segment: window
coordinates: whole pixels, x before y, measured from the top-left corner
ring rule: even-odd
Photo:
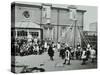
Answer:
[[[17,36],[27,36],[27,31],[18,31],[17,34]]]
[[[39,32],[30,32],[30,34],[34,37],[38,37],[39,36]]]
[[[44,5],[42,9],[43,15],[41,16],[48,19],[49,18],[51,18],[51,7],[50,6],[46,6]]]
[[[24,11],[23,14],[25,18],[29,18],[30,16],[29,11]]]

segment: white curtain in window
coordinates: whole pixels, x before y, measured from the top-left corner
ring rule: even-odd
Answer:
[[[76,9],[70,9],[70,19],[73,20],[77,20],[77,14]]]
[[[50,23],[51,13],[51,7],[49,6],[43,6],[43,12],[42,17],[46,19],[46,23]]]

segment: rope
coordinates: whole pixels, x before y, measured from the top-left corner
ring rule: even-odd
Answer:
[[[68,34],[68,31],[72,28],[73,24],[71,24],[69,28],[68,26],[68,30],[67,28],[66,32],[64,32],[65,35],[63,37],[62,35],[59,39],[60,41],[64,40],[64,38],[66,34]]]
[[[78,29],[82,38],[86,45],[87,45],[87,41],[85,40],[83,35],[82,35],[80,30]]]
[[[85,38],[85,37],[81,31],[80,31],[79,27],[77,27],[79,31],[81,36],[82,36],[83,39],[87,46],[88,43],[90,43],[90,41],[86,39]]]

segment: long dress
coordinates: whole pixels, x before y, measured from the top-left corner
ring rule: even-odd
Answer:
[[[91,49],[90,52],[90,58],[94,59],[95,57],[96,59],[96,51],[93,49]]]
[[[83,51],[82,54],[81,58],[84,59],[86,59],[87,55],[86,57],[86,51]]]
[[[54,56],[54,52],[52,48],[53,47],[49,47],[48,52],[48,54],[51,58],[52,57]]]
[[[66,60],[70,60],[70,55],[71,55],[69,50],[66,50],[65,53],[65,58]]]

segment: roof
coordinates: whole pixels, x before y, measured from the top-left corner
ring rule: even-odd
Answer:
[[[44,5],[49,5],[53,8],[58,9],[69,10],[69,7],[67,6],[76,6],[74,5],[70,5],[60,4],[56,4],[44,3],[39,3],[27,2],[15,1],[17,2],[13,2],[12,5],[14,4],[20,6],[29,7],[27,6],[32,7],[37,7],[41,8],[43,4]],[[77,9],[77,11],[84,12],[86,12],[86,10],[81,9],[83,10],[79,9]]]
[[[18,28],[16,27],[25,28],[40,28],[40,25],[33,22],[25,21],[20,21],[22,22],[17,22],[16,21],[15,26],[13,24],[12,28],[15,27]]]

